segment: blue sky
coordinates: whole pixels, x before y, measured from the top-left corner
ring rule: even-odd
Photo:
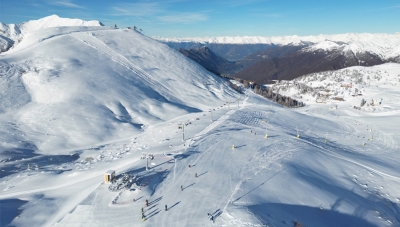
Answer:
[[[105,24],[110,26],[115,24],[119,27],[136,26],[143,29],[143,33],[149,36],[174,37],[235,36],[269,36],[335,34],[352,32],[357,33],[367,32],[372,33],[389,33],[400,32],[400,0],[394,0],[172,0],[154,1],[140,0],[134,1],[100,0],[0,0],[0,22],[8,24],[13,23],[17,24],[55,14],[61,17],[76,18],[87,20],[98,20]]]

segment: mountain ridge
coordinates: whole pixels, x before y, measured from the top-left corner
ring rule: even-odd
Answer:
[[[232,44],[258,44],[262,43],[267,44],[279,44],[284,45],[291,44],[295,44],[301,41],[306,42],[311,42],[315,43],[327,40],[347,42],[363,40],[363,41],[368,40],[379,38],[400,38],[400,31],[392,34],[384,33],[355,33],[333,34],[326,34],[303,36],[294,35],[290,36],[227,36],[205,37],[174,37],[170,38],[155,36],[151,38],[164,42],[188,42],[209,43]]]
[[[8,51],[0,55],[0,73],[5,76],[0,77],[1,96],[0,111],[0,123],[10,115],[18,127],[14,128],[5,122],[3,129],[7,132],[0,149],[6,150],[10,147],[19,146],[23,149],[23,145],[15,144],[9,141],[27,141],[40,152],[55,152],[55,146],[69,149],[137,133],[141,131],[141,126],[147,126],[179,116],[207,109],[210,104],[219,105],[220,99],[231,97],[236,93],[223,78],[215,76],[181,54],[171,49],[166,45],[155,41],[131,29],[118,29],[102,27],[68,27],[56,27],[39,30],[24,38],[18,51]],[[84,124],[87,130],[80,130]],[[27,132],[21,137],[22,131]]]
[[[190,42],[210,45],[211,44],[235,44],[240,45],[257,44],[276,45],[280,46],[289,45],[297,46],[306,45],[313,47],[308,51],[313,51],[317,49],[328,50],[333,50],[337,45],[345,47],[346,50],[350,50],[355,53],[365,52],[369,52],[377,55],[384,60],[388,60],[392,58],[398,58],[400,55],[400,33],[389,34],[383,33],[374,34],[370,33],[347,33],[345,34],[328,35],[306,36],[279,36],[263,37],[259,36],[227,37],[182,38],[170,38],[152,37],[155,39],[167,43],[186,43]],[[333,43],[336,45],[326,45],[329,43]]]
[[[0,22],[0,53],[8,50],[14,45],[20,43],[24,36],[29,34],[37,30],[54,27],[67,26],[105,26],[99,21],[95,20],[87,21],[79,19],[61,18],[55,14],[36,20],[31,20],[27,22],[24,22],[20,24],[5,24]]]

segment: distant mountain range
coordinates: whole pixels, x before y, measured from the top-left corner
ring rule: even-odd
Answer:
[[[400,33],[390,34],[370,34],[365,33],[359,34],[324,35],[312,36],[256,37],[226,37],[204,38],[186,38],[182,39],[168,38],[155,38],[174,48],[193,46],[205,46],[219,55],[227,59],[235,61],[234,67],[231,76],[255,81],[259,83],[269,83],[273,80],[290,80],[306,74],[343,68],[356,65],[367,66],[377,65],[388,62],[396,62],[400,63]],[[209,63],[205,64],[206,60],[204,58],[200,64],[209,65]],[[209,58],[209,62],[214,61]],[[224,63],[224,67],[228,66]],[[236,71],[241,68],[241,71]]]
[[[298,50],[292,49],[294,51],[280,55],[279,57],[267,57],[266,60],[260,61],[246,68],[234,75],[234,77],[257,81],[259,83],[270,83],[274,80],[290,80],[311,73],[331,70],[335,70],[357,65],[368,66],[378,65],[386,62],[395,61],[395,59],[386,60],[369,52],[354,53],[349,50],[345,51],[341,48],[329,50],[315,49],[305,47]],[[286,51],[286,47],[281,47],[276,50],[279,54],[279,51]]]

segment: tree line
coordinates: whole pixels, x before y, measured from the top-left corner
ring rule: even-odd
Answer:
[[[291,108],[296,108],[305,106],[305,103],[296,100],[290,97],[279,94],[279,90],[276,92],[272,90],[272,88],[264,86],[261,86],[257,84],[253,81],[244,80],[244,79],[230,77],[228,76],[223,76],[226,78],[235,80],[241,83],[245,89],[251,88],[256,94],[260,95],[265,98],[283,106]],[[237,91],[241,93],[242,93],[242,91],[240,87],[235,84],[231,83],[230,82],[231,87]]]

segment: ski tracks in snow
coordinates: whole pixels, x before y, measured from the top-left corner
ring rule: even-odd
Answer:
[[[231,115],[237,111],[232,109],[215,121],[214,121],[204,129],[200,132],[196,134],[196,135],[192,137],[188,143],[191,145],[196,141],[212,130],[218,126],[231,116]]]
[[[92,33],[84,32],[77,32],[79,33],[74,33],[68,34],[72,37],[78,40],[83,42],[87,45],[97,50],[115,62],[126,68],[145,81],[149,83],[152,88],[156,90],[162,95],[168,99],[169,101],[177,103],[181,103],[181,100],[179,100],[172,95],[170,95],[174,93],[160,82],[150,75],[140,67],[134,64],[124,56],[108,46],[100,40],[92,35]]]
[[[400,177],[397,177],[380,171],[368,166],[355,161],[333,152],[319,145],[313,143],[309,141],[302,139],[300,139],[301,141],[317,148],[319,148],[317,150],[325,154],[336,158],[341,160],[346,161],[364,168],[383,177],[384,177],[400,181]]]
[[[198,140],[205,135],[218,126],[233,115],[237,110],[239,110],[243,109],[245,105],[242,105],[239,109],[233,109],[229,110],[226,114],[222,115],[221,117],[214,121],[209,125],[201,131],[195,135],[186,142],[185,141],[185,145],[187,145],[191,146]],[[248,98],[249,97],[246,97],[243,102],[245,104]],[[189,146],[185,146],[187,147]]]

